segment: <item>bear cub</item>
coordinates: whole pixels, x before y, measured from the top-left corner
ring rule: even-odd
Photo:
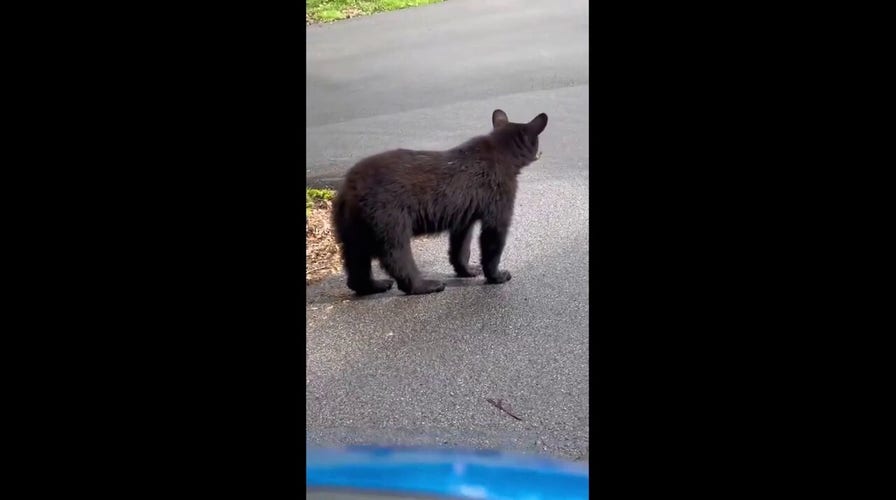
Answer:
[[[543,112],[527,123],[512,123],[500,108],[492,113],[493,130],[486,135],[476,137],[452,149],[441,151],[392,150],[362,159],[347,172],[333,205],[333,221],[342,252],[348,287],[359,295],[385,292],[391,288],[393,280],[375,280],[372,276],[372,259],[376,258],[405,294],[426,294],[445,290],[443,281],[423,279],[411,253],[411,237],[444,232],[450,232],[449,259],[458,277],[474,277],[481,271],[469,265],[472,228],[475,222],[480,221],[481,270],[487,283],[503,283],[511,279],[510,273],[498,268],[513,214],[518,176],[522,169],[540,157],[538,136],[546,128],[548,117]]]

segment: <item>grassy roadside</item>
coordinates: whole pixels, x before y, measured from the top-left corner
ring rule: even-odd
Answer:
[[[306,24],[329,22],[370,14],[431,4],[440,2],[445,0],[306,0]]]
[[[327,202],[332,201],[335,195],[334,190],[322,189],[306,188],[306,216],[310,215],[313,208],[318,207],[325,207]]]
[[[306,188],[306,285],[312,284],[334,274],[341,272],[342,265],[340,249],[336,242],[331,220],[332,201],[335,195],[335,191],[324,189],[314,189]]]

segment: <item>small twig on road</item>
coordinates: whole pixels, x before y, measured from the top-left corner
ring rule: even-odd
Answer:
[[[509,411],[509,405],[506,409],[503,403],[503,399],[498,399],[497,401],[491,398],[485,398],[488,402],[500,410],[506,413],[515,419],[519,421],[523,421],[524,420],[518,417]]]

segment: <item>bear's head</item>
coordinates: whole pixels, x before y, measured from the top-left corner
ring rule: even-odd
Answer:
[[[545,113],[541,113],[527,123],[518,123],[510,122],[505,112],[497,108],[493,113],[492,118],[493,130],[491,135],[507,154],[514,160],[522,163],[518,166],[521,168],[539,159],[541,155],[538,137],[547,125],[548,118]]]

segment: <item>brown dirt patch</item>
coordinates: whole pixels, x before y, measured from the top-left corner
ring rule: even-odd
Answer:
[[[331,219],[331,201],[320,201],[315,204],[306,220],[306,286],[313,284],[329,276],[339,274],[342,270],[341,251],[336,241]]]

